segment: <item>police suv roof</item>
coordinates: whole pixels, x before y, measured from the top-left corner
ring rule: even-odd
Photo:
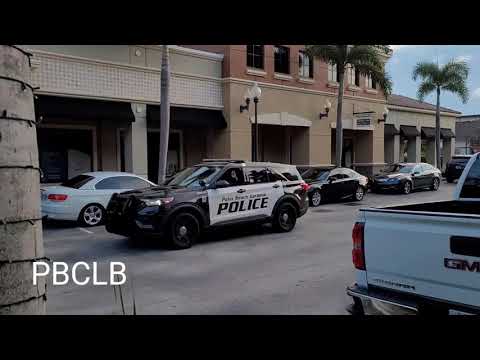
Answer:
[[[241,160],[229,159],[203,159],[201,163],[195,166],[209,165],[220,166],[236,165],[257,167],[263,167],[267,166],[274,167],[278,167],[293,166],[295,165],[278,163],[268,162],[257,162]]]

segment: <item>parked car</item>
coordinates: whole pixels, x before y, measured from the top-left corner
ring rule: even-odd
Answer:
[[[308,193],[310,206],[315,207],[319,206],[323,202],[344,199],[352,199],[356,201],[361,201],[364,197],[368,188],[368,178],[348,168],[337,168],[333,166],[296,166],[306,183],[310,185]]]
[[[309,187],[302,179],[296,168],[291,165],[271,163],[248,162],[241,160],[210,159],[205,160],[200,164],[184,169],[161,186],[150,189],[125,192],[113,196],[107,208],[106,231],[130,237],[144,237],[152,239],[166,239],[174,248],[184,249],[192,246],[204,230],[237,224],[271,223],[278,232],[289,232],[295,227],[296,219],[304,215],[308,209],[308,200],[307,191]]]
[[[460,177],[466,165],[472,156],[473,155],[454,155],[447,163],[445,171],[445,176],[448,183],[452,183]]]
[[[377,309],[381,307],[383,313],[392,314],[410,313],[455,314],[464,313],[480,315],[480,185],[480,152],[471,158],[458,182],[453,200],[388,207],[361,209],[352,232],[353,244],[353,262],[356,269],[356,283],[347,288],[347,293],[354,298],[354,305],[348,309],[355,314],[374,313],[366,311],[374,305]]]
[[[41,199],[42,217],[47,219],[76,221],[83,226],[93,226],[101,224],[104,220],[105,216],[105,210],[112,195],[117,192],[121,192],[136,189],[149,188],[157,185],[141,177],[134,174],[122,172],[100,172],[85,173],[74,177],[66,181],[59,186],[43,186],[41,189]]]
[[[439,188],[441,180],[441,171],[429,164],[425,163],[397,163],[388,167],[380,174],[374,176],[371,186],[372,192],[393,191],[400,192],[404,194],[408,194],[413,190],[428,188],[435,191]]]

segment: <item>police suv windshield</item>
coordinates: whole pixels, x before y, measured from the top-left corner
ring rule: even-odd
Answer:
[[[183,170],[175,175],[170,179],[165,182],[165,185],[183,187],[192,188],[200,186],[199,182],[202,180],[206,183],[208,183],[220,172],[222,168],[217,166],[195,166],[193,167],[189,167]]]

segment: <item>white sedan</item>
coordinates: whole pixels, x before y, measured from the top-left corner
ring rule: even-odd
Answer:
[[[140,189],[155,186],[157,185],[141,177],[134,174],[122,172],[92,172],[79,175],[68,180],[59,186],[44,186],[41,190],[41,200],[42,216],[48,219],[77,221],[83,226],[94,226],[102,223],[105,216],[105,210],[113,194],[131,190]]]

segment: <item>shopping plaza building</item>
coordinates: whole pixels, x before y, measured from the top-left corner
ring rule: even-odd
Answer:
[[[184,45],[170,47],[170,96],[171,106],[168,169],[172,172],[206,158],[252,159],[252,124],[254,120],[253,102],[246,111],[240,111],[240,106],[245,104],[244,95],[255,81],[263,91],[258,103],[259,145],[258,160],[300,164],[331,164],[335,158],[335,135],[338,76],[336,67],[308,57],[300,45]],[[25,45],[33,55],[32,83],[37,86],[36,115],[40,122],[37,132],[40,160],[45,182],[56,183],[82,172],[94,170],[130,171],[156,181],[158,169],[161,45]],[[388,101],[371,78],[362,76],[353,68],[347,69],[343,110],[344,145],[343,164],[368,174],[390,162],[401,160],[418,161],[432,158],[431,129],[434,125],[434,111],[423,103]],[[442,109],[443,150],[448,158],[454,145],[455,117],[460,114],[448,109]],[[332,104],[328,116],[319,116],[324,112],[327,101]],[[390,110],[385,122],[384,114],[386,104]],[[383,56],[385,63],[390,57]]]

